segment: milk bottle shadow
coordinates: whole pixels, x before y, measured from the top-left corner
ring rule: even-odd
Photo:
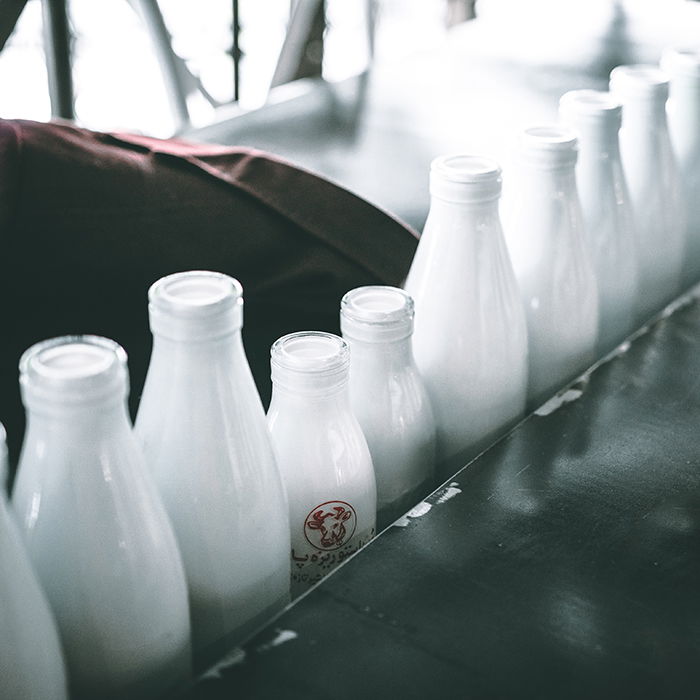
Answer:
[[[512,511],[518,511],[525,515],[533,515],[541,511],[551,497],[555,496],[557,491],[556,474],[558,467],[570,468],[569,462],[586,453],[591,441],[591,427],[594,423],[598,408],[595,401],[578,404],[574,403],[585,394],[587,380],[583,379],[562,391],[537,409],[527,420],[519,430],[508,437],[516,442],[517,458],[509,460],[494,472],[494,491],[492,495],[503,506]]]

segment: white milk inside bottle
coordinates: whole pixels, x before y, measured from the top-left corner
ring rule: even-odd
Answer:
[[[501,170],[491,159],[465,155],[448,155],[433,160],[430,173],[430,211],[405,286],[415,303],[415,327],[413,345],[416,363],[428,390],[436,422],[438,460],[444,463],[462,459],[483,447],[524,413],[527,380],[527,336],[523,309],[503,236],[498,209],[501,186]]]
[[[646,321],[679,293],[685,244],[684,205],[677,166],[671,147],[666,118],[665,105],[668,94],[668,78],[657,67],[643,65],[618,66],[611,72],[610,90],[623,104],[622,127],[620,133],[620,149],[635,215],[639,261],[638,313],[640,322]]]
[[[591,90],[577,90],[566,93],[560,100],[560,113],[563,121],[577,131],[579,151],[576,172],[577,186],[584,219],[586,239],[597,281],[599,302],[598,355],[603,355],[624,339],[637,326],[637,286],[638,266],[633,215],[630,198],[620,158],[618,135],[621,123],[622,104],[608,93]]]
[[[349,351],[346,342],[333,334],[309,331],[290,334],[277,340],[271,350],[273,392],[268,414],[268,424],[288,495],[291,538],[291,590],[293,598],[306,591],[371,539],[376,530],[376,484],[370,453],[361,428],[351,410],[348,387]]]
[[[0,424],[0,476],[2,480],[0,491],[0,637],[0,697],[9,699],[56,700],[67,700],[66,675],[58,635],[52,614],[31,566],[13,519],[9,511],[4,488],[7,465],[7,453],[4,428]]]
[[[73,336],[44,341],[27,350],[20,361],[20,383],[28,420],[12,502],[29,555],[56,618],[66,660],[72,698],[151,698],[170,691],[188,678],[190,666],[190,629],[185,576],[172,527],[149,476],[131,428],[126,405],[128,379],[125,352],[113,341],[92,336]]]
[[[350,346],[350,393],[352,409],[361,426],[369,447],[374,467],[377,485],[377,522],[379,530],[389,525],[430,492],[434,474],[435,452],[435,424],[428,396],[414,361],[411,342],[413,327],[413,300],[402,290],[385,286],[368,286],[354,289],[346,294],[341,301],[341,327],[343,336]]]
[[[670,78],[669,98],[667,104],[667,117],[672,145],[678,164],[686,208],[686,237],[683,276],[684,287],[700,281],[700,49],[670,49],[665,51],[662,57],[661,66],[663,70]]]
[[[597,343],[598,313],[597,285],[584,237],[583,220],[575,181],[576,135],[570,129],[554,125],[528,127],[522,132],[518,151],[517,170],[513,175],[513,199],[506,219],[505,232],[527,317],[529,345],[529,377],[528,400],[532,407],[547,399],[593,362]]]
[[[193,271],[170,275],[156,282],[149,291],[149,317],[154,338],[152,356],[136,422],[135,430],[175,530],[185,566],[189,591],[195,657],[205,653],[208,658],[246,635],[289,602],[289,532],[286,498],[267,428],[264,411],[247,362],[242,342],[243,300],[241,284],[229,276],[215,272]]]

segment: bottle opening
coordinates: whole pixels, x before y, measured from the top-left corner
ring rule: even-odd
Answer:
[[[560,104],[562,110],[588,115],[594,115],[610,113],[620,114],[622,107],[622,103],[609,92],[590,90],[575,90],[566,93],[561,97]]]
[[[177,340],[205,340],[221,336],[240,329],[242,325],[243,290],[239,282],[233,278],[222,273],[206,271],[188,271],[173,274],[162,278],[153,284],[149,290],[149,311],[151,327],[154,334]]]
[[[461,182],[465,183],[480,182],[484,180],[494,180],[500,177],[501,170],[497,163],[490,159],[477,156],[465,155],[449,155],[436,158],[430,167],[451,182]]]
[[[525,129],[522,134],[522,144],[524,148],[546,151],[574,151],[577,144],[577,138],[575,133],[570,129],[562,126],[554,125],[544,125],[540,126],[533,126]]]
[[[452,154],[438,157],[432,161],[430,172],[430,191],[432,196],[446,201],[466,203],[475,202],[488,202],[498,198],[501,191],[501,169],[495,161],[487,158],[465,154]]]
[[[126,353],[115,341],[96,336],[65,336],[41,342],[29,348],[20,359],[20,381],[26,398],[74,403],[81,403],[113,396],[124,397],[127,387]]]
[[[242,298],[242,288],[239,282],[233,278],[222,273],[203,271],[187,271],[173,274],[162,278],[152,285],[149,291],[149,301],[164,311],[183,316],[204,315],[219,311],[234,305]]]
[[[163,298],[174,304],[193,305],[201,306],[219,303],[231,293],[232,287],[229,280],[223,279],[217,276],[190,275],[186,276],[178,276],[162,285],[162,292]]]
[[[35,367],[44,374],[68,379],[75,378],[95,376],[108,369],[115,359],[113,352],[102,347],[85,343],[72,342],[40,351],[34,359]]]
[[[366,286],[352,290],[345,295],[341,302],[341,327],[344,337],[373,342],[397,340],[409,336],[413,329],[414,306],[413,299],[403,290],[388,286]]]
[[[349,349],[346,342],[338,336],[329,333],[312,331],[303,331],[284,336],[276,341],[272,346],[271,353],[272,362],[283,369],[306,373],[324,373],[346,368],[349,360]]]

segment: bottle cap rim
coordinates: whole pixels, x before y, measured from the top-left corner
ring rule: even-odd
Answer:
[[[664,102],[668,93],[669,78],[666,73],[656,66],[649,64],[633,64],[618,66],[612,70],[610,76],[610,90],[614,95],[619,96],[624,104],[625,100],[632,98],[657,99]]]
[[[501,178],[501,167],[491,158],[467,154],[447,154],[435,158],[431,164],[431,172],[450,182],[459,183],[480,183],[486,181],[495,181]]]
[[[414,303],[412,297],[403,290],[395,287],[375,285],[359,287],[347,292],[341,300],[341,329],[344,337],[371,342],[388,342],[402,339],[411,335],[413,329]]]
[[[614,115],[619,116],[622,110],[622,102],[608,91],[603,91],[588,89],[581,89],[567,92],[560,98],[560,109],[566,112],[570,112],[581,115],[601,117],[606,117]]]
[[[346,342],[337,335],[320,331],[300,331],[283,336],[275,341],[271,349],[271,361],[273,365],[282,369],[304,374],[326,374],[346,370],[349,362],[349,348]]]
[[[83,403],[117,394],[122,397],[128,389],[127,356],[123,348],[113,340],[93,335],[72,335],[49,339],[35,344],[24,352],[19,362],[20,382],[23,390],[44,400],[56,400],[68,403]]]

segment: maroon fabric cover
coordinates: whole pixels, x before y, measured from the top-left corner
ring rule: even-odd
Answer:
[[[22,437],[24,418],[19,396],[17,364],[21,353],[34,342],[62,334],[89,333],[111,337],[123,345],[129,354],[133,410],[140,395],[150,353],[146,295],[149,285],[163,275],[187,269],[209,269],[228,273],[242,281],[245,297],[244,339],[251,368],[265,402],[269,396],[269,346],[279,335],[297,330],[317,329],[337,332],[340,296],[355,286],[370,284],[399,284],[406,275],[417,243],[416,234],[392,217],[332,183],[263,152],[248,149],[199,145],[134,136],[96,133],[67,125],[0,120],[0,222],[4,325],[0,347],[0,418],[6,425],[12,457],[16,458]]]

